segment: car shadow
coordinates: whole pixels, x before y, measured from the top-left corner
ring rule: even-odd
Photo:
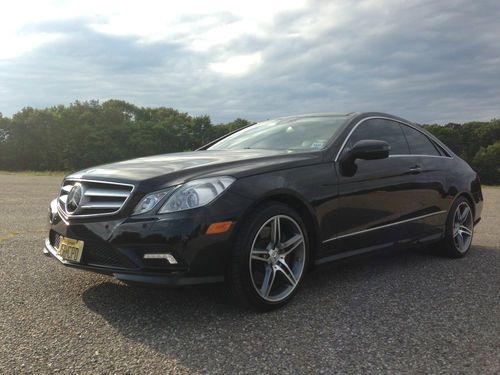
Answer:
[[[270,360],[273,364],[272,372],[307,372],[309,361],[319,361],[323,368],[332,368],[342,362],[346,365],[356,365],[354,358],[367,357],[375,350],[378,355],[372,360],[390,363],[397,360],[391,353],[416,329],[428,337],[433,335],[426,322],[410,329],[411,321],[434,321],[437,313],[445,326],[454,316],[449,305],[457,302],[452,298],[463,291],[464,286],[477,276],[474,271],[490,265],[486,272],[496,275],[495,266],[500,259],[500,252],[476,246],[465,259],[450,259],[434,256],[431,251],[401,250],[385,251],[340,261],[319,267],[307,275],[302,289],[291,303],[282,309],[266,313],[251,312],[235,306],[227,294],[225,284],[219,284],[168,289],[160,288],[131,287],[114,281],[102,283],[86,290],[82,298],[87,306],[102,317],[125,337],[147,344],[155,350],[177,360],[194,371],[227,372],[229,367],[231,373],[253,369],[258,373],[265,372]],[[494,296],[497,292],[493,289],[489,292]],[[318,357],[326,351],[330,355]]]

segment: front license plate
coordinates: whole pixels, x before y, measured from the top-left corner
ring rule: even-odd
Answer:
[[[60,239],[59,246],[57,249],[57,254],[64,260],[74,262],[80,262],[83,250],[84,245],[83,241],[66,238],[61,236]]]

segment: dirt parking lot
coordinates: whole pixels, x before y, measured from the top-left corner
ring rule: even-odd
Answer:
[[[322,373],[500,373],[500,188],[484,188],[485,206],[482,223],[476,228],[473,249],[467,258],[452,260],[434,255],[428,251],[390,251],[323,266],[306,277],[304,287],[290,305],[281,310],[264,314],[253,313],[237,308],[227,298],[222,284],[178,289],[150,289],[129,287],[108,277],[62,267],[57,261],[44,257],[41,250],[46,231],[45,223],[48,203],[57,193],[61,178],[0,174],[0,374],[34,373],[115,374],[215,373],[232,374],[290,373],[299,374]]]

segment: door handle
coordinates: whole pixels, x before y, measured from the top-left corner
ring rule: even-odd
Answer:
[[[416,165],[412,167],[409,170],[411,174],[418,174],[422,172],[422,168],[421,165]]]

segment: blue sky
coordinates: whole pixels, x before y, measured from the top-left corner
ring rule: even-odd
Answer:
[[[95,1],[28,1],[18,0],[3,7],[0,17],[0,112],[8,117],[25,106],[43,107],[90,99],[122,99],[142,106],[168,106],[194,115],[209,114],[214,122],[226,122],[238,117],[256,120],[299,113],[320,112],[380,111],[392,113],[417,122],[462,122],[470,120],[487,120],[500,117],[500,1],[478,1],[354,1],[256,0],[245,2],[227,0],[199,1]]]

